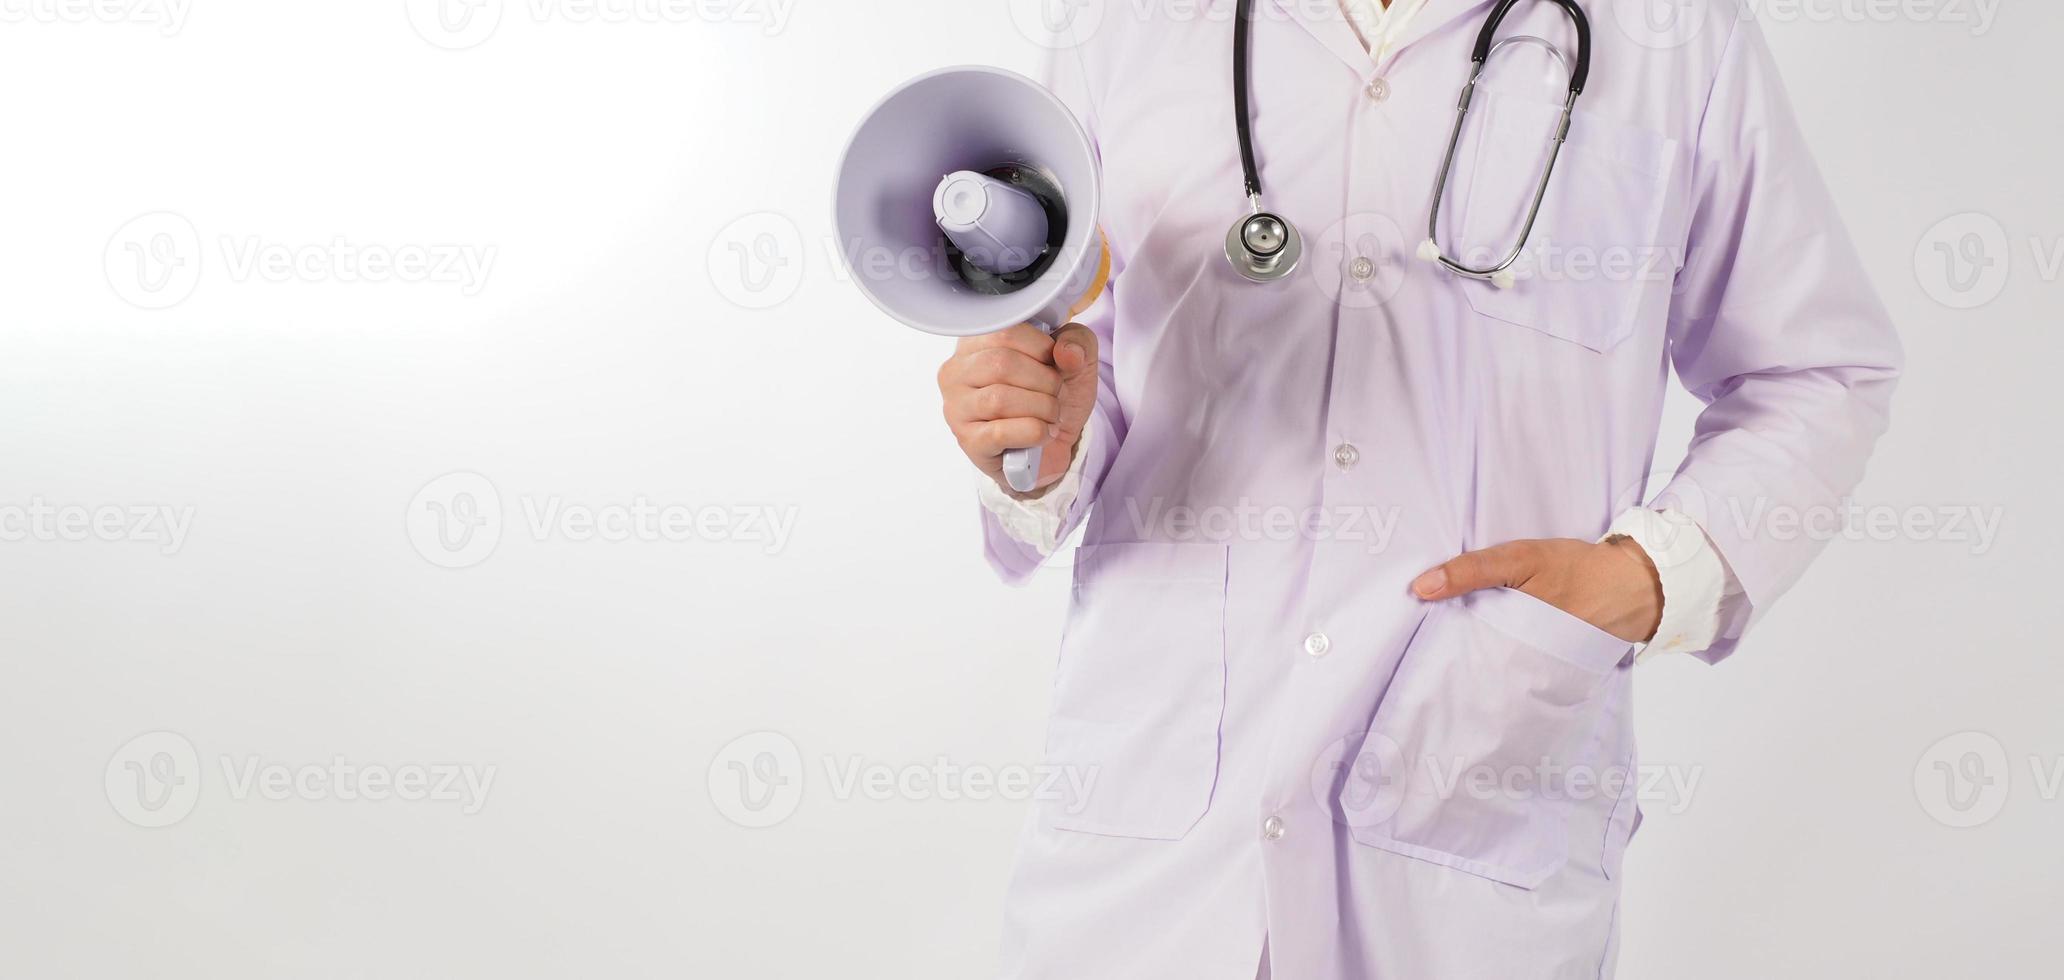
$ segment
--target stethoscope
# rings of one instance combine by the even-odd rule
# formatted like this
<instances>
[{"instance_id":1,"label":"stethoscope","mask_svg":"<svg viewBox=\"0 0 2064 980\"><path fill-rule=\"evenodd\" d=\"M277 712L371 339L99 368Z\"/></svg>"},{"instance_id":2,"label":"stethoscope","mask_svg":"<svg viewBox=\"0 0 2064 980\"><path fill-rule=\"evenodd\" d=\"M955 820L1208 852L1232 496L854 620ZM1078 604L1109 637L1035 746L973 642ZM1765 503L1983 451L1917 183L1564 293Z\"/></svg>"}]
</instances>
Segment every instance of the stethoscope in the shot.
<instances>
[{"instance_id":1,"label":"stethoscope","mask_svg":"<svg viewBox=\"0 0 2064 980\"><path fill-rule=\"evenodd\" d=\"M1522 254L1540 213L1562 144L1567 138L1574 106L1587 81L1590 55L1590 31L1587 17L1575 0L1551 0L1571 18L1577 34L1578 49L1573 68L1558 48L1543 38L1522 34L1500 41L1495 35L1517 0L1499 0L1482 27L1474 48L1470 75L1458 99L1455 125L1436 181L1428 217L1428 235L1418 248L1418 256L1466 278L1489 281L1499 288L1508 288L1514 283L1513 267ZM1498 264L1484 268L1471 267L1448 257L1437 241L1438 216L1476 87L1490 57L1511 44L1530 44L1544 47L1568 75L1568 94L1542 174L1517 242ZM1251 212L1234 223L1226 238L1226 257L1237 273L1251 281L1267 283L1286 277L1296 269L1303 252L1302 236L1289 220L1264 208L1251 131L1249 102L1250 74L1249 56L1253 0L1238 0L1234 28L1234 100L1243 174Z\"/></svg>"}]
</instances>

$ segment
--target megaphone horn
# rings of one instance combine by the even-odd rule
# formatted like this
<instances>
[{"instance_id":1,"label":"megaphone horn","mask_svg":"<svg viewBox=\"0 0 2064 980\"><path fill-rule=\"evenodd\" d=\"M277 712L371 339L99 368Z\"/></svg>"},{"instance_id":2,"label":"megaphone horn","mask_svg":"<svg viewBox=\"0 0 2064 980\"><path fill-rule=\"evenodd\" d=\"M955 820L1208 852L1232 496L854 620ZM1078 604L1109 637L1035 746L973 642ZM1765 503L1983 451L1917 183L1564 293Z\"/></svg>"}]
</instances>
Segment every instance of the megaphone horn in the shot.
<instances>
[{"instance_id":1,"label":"megaphone horn","mask_svg":"<svg viewBox=\"0 0 2064 980\"><path fill-rule=\"evenodd\" d=\"M1111 259L1098 223L1101 187L1095 153L1080 122L1054 94L1022 75L995 68L972 66L938 70L911 79L883 98L859 124L839 164L835 209L841 254L853 279L876 306L902 323L930 333L956 337L986 334L1028 322L1050 334L1090 307L1108 283ZM1007 451L1003 467L1007 483L1020 493L1034 489L1040 465L1039 448Z\"/></svg>"}]
</instances>

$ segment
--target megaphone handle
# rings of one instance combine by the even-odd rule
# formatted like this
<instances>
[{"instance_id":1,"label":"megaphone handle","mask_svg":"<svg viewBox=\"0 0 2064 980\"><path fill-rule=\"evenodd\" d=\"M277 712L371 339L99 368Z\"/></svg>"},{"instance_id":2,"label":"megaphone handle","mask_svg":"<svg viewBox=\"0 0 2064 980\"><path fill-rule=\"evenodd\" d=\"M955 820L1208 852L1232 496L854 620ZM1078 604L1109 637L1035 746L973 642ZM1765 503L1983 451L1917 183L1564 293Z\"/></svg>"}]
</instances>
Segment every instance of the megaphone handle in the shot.
<instances>
[{"instance_id":1,"label":"megaphone handle","mask_svg":"<svg viewBox=\"0 0 2064 980\"><path fill-rule=\"evenodd\" d=\"M1011 449L1005 451L1002 467L1006 482L1011 489L1020 493L1029 493L1035 489L1041 466L1043 447L1035 447ZM1050 336L1056 332L1057 326L1035 318L1030 323Z\"/></svg>"},{"instance_id":2,"label":"megaphone handle","mask_svg":"<svg viewBox=\"0 0 2064 980\"><path fill-rule=\"evenodd\" d=\"M1043 447L1008 449L1004 455L1003 470L1008 485L1015 491L1028 494L1035 488L1040 467Z\"/></svg>"}]
</instances>

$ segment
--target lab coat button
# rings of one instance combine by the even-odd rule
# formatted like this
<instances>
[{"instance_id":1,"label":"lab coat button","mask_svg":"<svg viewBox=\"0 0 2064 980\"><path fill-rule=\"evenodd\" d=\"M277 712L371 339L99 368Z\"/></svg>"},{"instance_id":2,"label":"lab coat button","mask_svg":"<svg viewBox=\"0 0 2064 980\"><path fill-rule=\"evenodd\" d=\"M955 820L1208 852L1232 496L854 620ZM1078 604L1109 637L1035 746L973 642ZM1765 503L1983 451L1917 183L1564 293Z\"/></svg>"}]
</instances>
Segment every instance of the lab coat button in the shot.
<instances>
[{"instance_id":1,"label":"lab coat button","mask_svg":"<svg viewBox=\"0 0 2064 980\"><path fill-rule=\"evenodd\" d=\"M1330 650L1330 639L1326 634L1319 632L1314 632L1304 639L1304 648L1307 654L1315 658L1325 656Z\"/></svg>"},{"instance_id":2,"label":"lab coat button","mask_svg":"<svg viewBox=\"0 0 2064 980\"><path fill-rule=\"evenodd\" d=\"M1359 450L1351 444L1343 443L1336 448L1333 455L1335 463L1343 470L1351 469L1359 460Z\"/></svg>"},{"instance_id":3,"label":"lab coat button","mask_svg":"<svg viewBox=\"0 0 2064 980\"><path fill-rule=\"evenodd\" d=\"M1350 265L1350 275L1357 281L1365 282L1371 279L1375 270L1373 261L1364 256L1355 258Z\"/></svg>"},{"instance_id":4,"label":"lab coat button","mask_svg":"<svg viewBox=\"0 0 2064 980\"><path fill-rule=\"evenodd\" d=\"M1369 83L1366 90L1368 97L1372 102L1381 103L1387 101L1391 93L1391 87L1386 78L1378 77Z\"/></svg>"},{"instance_id":5,"label":"lab coat button","mask_svg":"<svg viewBox=\"0 0 2064 980\"><path fill-rule=\"evenodd\" d=\"M1280 817L1271 816L1265 820L1262 827L1264 840L1275 841L1282 839L1286 829L1284 821Z\"/></svg>"}]
</instances>

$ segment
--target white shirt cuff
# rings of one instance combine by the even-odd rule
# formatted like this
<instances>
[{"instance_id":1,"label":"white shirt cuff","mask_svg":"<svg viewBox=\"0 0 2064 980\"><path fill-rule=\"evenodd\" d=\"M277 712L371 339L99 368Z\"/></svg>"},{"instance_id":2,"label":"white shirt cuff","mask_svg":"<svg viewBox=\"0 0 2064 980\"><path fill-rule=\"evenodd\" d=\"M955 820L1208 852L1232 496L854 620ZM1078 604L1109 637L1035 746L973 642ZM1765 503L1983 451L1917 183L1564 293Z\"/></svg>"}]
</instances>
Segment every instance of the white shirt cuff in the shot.
<instances>
[{"instance_id":1,"label":"white shirt cuff","mask_svg":"<svg viewBox=\"0 0 2064 980\"><path fill-rule=\"evenodd\" d=\"M1085 426L1075 445L1071 464L1061 480L1036 497L1020 498L1011 495L985 474L980 476L977 491L983 505L1010 537L1037 550L1042 557L1051 556L1058 548L1066 519L1080 491L1084 466L1095 426Z\"/></svg>"},{"instance_id":2,"label":"white shirt cuff","mask_svg":"<svg viewBox=\"0 0 2064 980\"><path fill-rule=\"evenodd\" d=\"M1692 519L1672 510L1656 511L1638 507L1627 510L1614 520L1605 537L1625 536L1640 546L1657 569L1664 598L1660 622L1652 641L1637 646L1637 663L1663 653L1695 653L1707 649L1719 639L1723 626L1723 610L1729 596L1743 592L1709 538Z\"/></svg>"}]
</instances>

